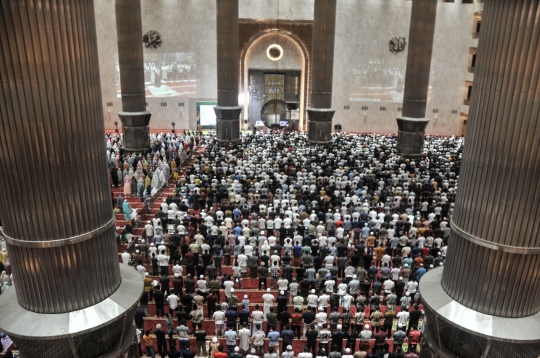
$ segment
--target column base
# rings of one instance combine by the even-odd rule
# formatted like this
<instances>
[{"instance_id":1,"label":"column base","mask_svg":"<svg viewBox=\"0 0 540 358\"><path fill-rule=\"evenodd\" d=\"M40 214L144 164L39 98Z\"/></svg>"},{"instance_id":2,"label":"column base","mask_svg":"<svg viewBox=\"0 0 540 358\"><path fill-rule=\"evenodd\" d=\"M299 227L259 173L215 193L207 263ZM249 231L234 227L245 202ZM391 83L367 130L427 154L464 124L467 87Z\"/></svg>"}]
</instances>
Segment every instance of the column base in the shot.
<instances>
[{"instance_id":1,"label":"column base","mask_svg":"<svg viewBox=\"0 0 540 358\"><path fill-rule=\"evenodd\" d=\"M21 357L26 358L39 357L43 358L74 357L86 358L95 357L103 357L107 358L118 357L128 350L135 336L135 329L133 322L135 312L140 296L143 291L143 282L140 274L131 267L121 264L120 269L122 280L120 287L108 298L94 305L81 310L58 314L44 314L28 311L18 304L15 288L11 287L0 296L0 326L19 348Z\"/></svg>"},{"instance_id":2,"label":"column base","mask_svg":"<svg viewBox=\"0 0 540 358\"><path fill-rule=\"evenodd\" d=\"M150 147L149 128L149 123L152 113L147 111L142 112L119 112L118 115L122 123L123 139L123 150L136 152L145 151Z\"/></svg>"},{"instance_id":3,"label":"column base","mask_svg":"<svg viewBox=\"0 0 540 358\"><path fill-rule=\"evenodd\" d=\"M307 132L308 136L308 142L314 144L328 144L331 142L332 126L332 119L335 113L335 110L328 108L307 108L306 110L308 114L308 128Z\"/></svg>"},{"instance_id":4,"label":"column base","mask_svg":"<svg viewBox=\"0 0 540 358\"><path fill-rule=\"evenodd\" d=\"M473 310L462 305L446 294L441 285L443 268L436 268L431 270L423 276L419 286L425 311L424 328L425 341L428 348L422 357L505 358L513 357L536 358L540 355L540 312L532 316L517 318L507 318L488 315Z\"/></svg>"},{"instance_id":5,"label":"column base","mask_svg":"<svg viewBox=\"0 0 540 358\"><path fill-rule=\"evenodd\" d=\"M229 107L221 106L215 106L214 110L216 114L216 138L219 144L223 144L234 143L238 143L240 139L240 115L242 110L242 106L233 106Z\"/></svg>"},{"instance_id":6,"label":"column base","mask_svg":"<svg viewBox=\"0 0 540 358\"><path fill-rule=\"evenodd\" d=\"M424 139L425 129L429 121L428 118L397 117L398 130L397 149L398 154L409 159L418 159L423 157Z\"/></svg>"}]
</instances>

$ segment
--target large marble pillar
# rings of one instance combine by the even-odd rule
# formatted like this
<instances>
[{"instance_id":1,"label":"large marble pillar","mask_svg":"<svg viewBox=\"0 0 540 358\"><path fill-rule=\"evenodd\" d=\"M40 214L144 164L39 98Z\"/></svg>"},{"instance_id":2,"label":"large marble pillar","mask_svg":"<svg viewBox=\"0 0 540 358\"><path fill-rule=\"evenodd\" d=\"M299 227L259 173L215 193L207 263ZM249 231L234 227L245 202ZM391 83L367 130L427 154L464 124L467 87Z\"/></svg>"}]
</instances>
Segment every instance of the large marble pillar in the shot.
<instances>
[{"instance_id":1,"label":"large marble pillar","mask_svg":"<svg viewBox=\"0 0 540 358\"><path fill-rule=\"evenodd\" d=\"M22 357L88 357L107 356L125 351L134 337L133 316L142 288L141 278L130 269L120 268L117 253L116 234L106 162L94 10L93 2L88 0L0 0L0 173L0 216L3 226L1 233L6 242L15 284L0 296L0 329L8 334L18 346Z\"/></svg>"},{"instance_id":2,"label":"large marble pillar","mask_svg":"<svg viewBox=\"0 0 540 358\"><path fill-rule=\"evenodd\" d=\"M120 76L122 103L122 112L118 113L122 123L123 145L124 149L130 151L143 151L150 147L149 130L149 123L151 115L146 109L142 36L141 7L141 1L131 0L115 0L115 5Z\"/></svg>"},{"instance_id":3,"label":"large marble pillar","mask_svg":"<svg viewBox=\"0 0 540 358\"><path fill-rule=\"evenodd\" d=\"M331 142L332 120L335 110L331 108L333 76L334 50L336 13L336 0L315 0L313 31L312 83L311 90L311 106L306 109L308 114L308 141L312 143L326 144Z\"/></svg>"},{"instance_id":4,"label":"large marble pillar","mask_svg":"<svg viewBox=\"0 0 540 358\"><path fill-rule=\"evenodd\" d=\"M238 105L239 73L239 23L238 19L239 9L239 5L238 0L216 0L217 12L217 70L218 104L214 109L217 117L216 128L217 139L219 143L235 143L239 141L240 135L240 115L242 107Z\"/></svg>"},{"instance_id":5,"label":"large marble pillar","mask_svg":"<svg viewBox=\"0 0 540 358\"><path fill-rule=\"evenodd\" d=\"M538 204L540 200L540 79L540 2L536 0L486 0L484 4L482 27L475 70L475 86L471 100L468 130L454 213L451 219L451 232L445 267L430 271L422 277L420 288L427 315L427 326L425 331L431 352L427 357L455 357L463 350L463 357L506 358L510 357L537 358L540 353L540 227L538 219Z\"/></svg>"},{"instance_id":6,"label":"large marble pillar","mask_svg":"<svg viewBox=\"0 0 540 358\"><path fill-rule=\"evenodd\" d=\"M400 155L410 158L417 158L422 157L423 152L425 128L430 120L425 117L432 55L433 40L435 28L437 6L438 0L414 0L412 4L411 20L407 48L407 59L402 116L397 117L398 131L398 137L397 150Z\"/></svg>"}]
</instances>

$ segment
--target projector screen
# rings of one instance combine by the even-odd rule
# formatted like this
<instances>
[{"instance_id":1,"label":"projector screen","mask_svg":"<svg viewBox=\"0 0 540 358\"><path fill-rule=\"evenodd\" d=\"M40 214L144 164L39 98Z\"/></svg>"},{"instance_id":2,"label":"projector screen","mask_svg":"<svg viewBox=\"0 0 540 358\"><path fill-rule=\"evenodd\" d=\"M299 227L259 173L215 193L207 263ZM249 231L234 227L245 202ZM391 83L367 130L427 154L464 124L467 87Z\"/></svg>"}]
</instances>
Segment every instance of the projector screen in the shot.
<instances>
[{"instance_id":1,"label":"projector screen","mask_svg":"<svg viewBox=\"0 0 540 358\"><path fill-rule=\"evenodd\" d=\"M200 125L203 126L216 126L216 115L214 109L214 105L200 105Z\"/></svg>"}]
</instances>

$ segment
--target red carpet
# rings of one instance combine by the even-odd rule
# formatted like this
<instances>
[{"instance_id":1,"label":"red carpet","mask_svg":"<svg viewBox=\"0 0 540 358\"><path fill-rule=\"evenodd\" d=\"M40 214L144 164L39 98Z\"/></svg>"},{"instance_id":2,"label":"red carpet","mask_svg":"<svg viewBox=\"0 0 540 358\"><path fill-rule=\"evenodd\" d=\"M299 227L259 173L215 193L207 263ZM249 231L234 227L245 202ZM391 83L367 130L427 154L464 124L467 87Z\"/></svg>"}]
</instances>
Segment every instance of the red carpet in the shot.
<instances>
[{"instance_id":1,"label":"red carpet","mask_svg":"<svg viewBox=\"0 0 540 358\"><path fill-rule=\"evenodd\" d=\"M255 304L260 304L262 311L262 296L266 289L258 290L258 279L245 278L242 283L243 289L238 288L234 290L239 299L239 307L242 300L246 294L250 301L250 313L255 309ZM162 329L166 330L165 317L155 317L156 309L155 304L149 303L148 307L149 317L145 317L144 330L155 330L155 325L162 324ZM155 202L146 215L141 218L142 223L152 219L158 211L163 198L171 194L175 183L169 180L168 187L165 191ZM215 325L213 319L209 319L207 305L205 304L203 309L204 313L203 329L207 332L207 342L215 335ZM296 355L302 351L306 344L304 339L297 340L296 337L293 343L293 349ZM139 198L127 198L132 207L142 208L143 206ZM119 233L125 224L124 216L120 214L116 215L118 229ZM123 187L118 188L112 188L116 200L119 194L123 194ZM223 273L228 274L232 274L232 267L228 266L223 266ZM137 226L134 230L135 237L142 235L142 228ZM119 261L121 262L120 255L127 246L122 244L118 246L119 252ZM191 349L196 351L195 339L191 337ZM393 347L393 340L388 338L387 342L392 350ZM173 316L173 324L176 329L178 323L176 317ZM369 307L365 307L366 318L370 315ZM205 149L200 147L195 154L197 156ZM356 312L356 308L352 306L351 311L353 318ZM368 351L369 352L374 345L374 340L371 340ZM147 272L152 272L151 266L145 265ZM192 159L189 164L185 166L185 169L189 168L194 162ZM172 267L169 265L169 274L172 280ZM278 294L277 289L271 291L276 298ZM385 306L380 306L383 315L386 310ZM220 341L226 348L225 339L220 338ZM224 292L220 289L221 299L224 300ZM356 351L360 346L360 340L357 339ZM292 305L288 305L289 312L293 312ZM188 321L187 325L191 332L191 321ZM154 338L156 354L157 354L157 343ZM165 313L169 310L167 305L165 305ZM266 323L263 323L263 329L266 330ZM265 347L268 347L268 340L266 340ZM176 346L178 349L178 340L176 340ZM159 280L159 277L153 277L154 279ZM184 279L186 270L184 266ZM399 312L398 306L395 313ZM340 314L343 310L340 306ZM364 324L370 324L368 320ZM281 352L281 342L280 344L280 354ZM394 327L397 325L395 320ZM271 279L268 279L268 285ZM339 279L336 285L340 283Z\"/></svg>"}]
</instances>

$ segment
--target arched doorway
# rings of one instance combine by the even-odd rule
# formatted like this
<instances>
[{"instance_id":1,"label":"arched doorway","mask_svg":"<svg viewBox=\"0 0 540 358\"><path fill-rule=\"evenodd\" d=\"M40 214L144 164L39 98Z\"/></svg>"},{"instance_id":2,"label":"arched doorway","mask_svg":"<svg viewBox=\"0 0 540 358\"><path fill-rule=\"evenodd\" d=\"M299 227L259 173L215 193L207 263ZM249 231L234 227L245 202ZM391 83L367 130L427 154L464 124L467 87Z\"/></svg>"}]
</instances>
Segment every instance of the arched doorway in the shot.
<instances>
[{"instance_id":1,"label":"arched doorway","mask_svg":"<svg viewBox=\"0 0 540 358\"><path fill-rule=\"evenodd\" d=\"M242 118L248 124L243 128L247 129L248 125L255 125L254 121L259 117L260 110L265 102L264 90L265 78L268 84L268 76L275 75L283 78L283 83L285 94L284 100L290 102L294 108L293 102L297 102L300 129L303 130L303 124L305 120L305 110L308 91L307 84L308 70L307 52L301 41L294 35L285 31L274 30L259 31L246 45L241 53L241 88L238 102L244 107ZM277 61L272 61L267 54L268 47L277 43L282 49L282 57Z\"/></svg>"}]
</instances>

